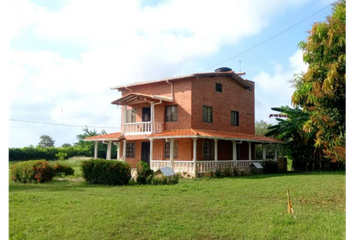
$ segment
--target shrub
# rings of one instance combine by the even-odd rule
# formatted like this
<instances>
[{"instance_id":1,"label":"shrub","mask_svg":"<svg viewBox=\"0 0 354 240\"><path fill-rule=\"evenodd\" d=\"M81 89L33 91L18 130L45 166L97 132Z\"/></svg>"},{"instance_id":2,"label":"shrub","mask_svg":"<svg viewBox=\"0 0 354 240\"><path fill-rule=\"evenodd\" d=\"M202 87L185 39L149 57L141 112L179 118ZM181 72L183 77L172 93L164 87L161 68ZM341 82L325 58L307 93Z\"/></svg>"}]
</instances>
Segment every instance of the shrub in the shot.
<instances>
[{"instance_id":1,"label":"shrub","mask_svg":"<svg viewBox=\"0 0 354 240\"><path fill-rule=\"evenodd\" d=\"M210 178L214 178L215 176L215 172L211 171L207 172L206 172L204 176L205 177Z\"/></svg>"},{"instance_id":2,"label":"shrub","mask_svg":"<svg viewBox=\"0 0 354 240\"><path fill-rule=\"evenodd\" d=\"M168 176L170 177L165 176L162 174L156 174L148 177L147 182L154 185L171 185L176 184L180 181L179 180L180 175L178 174L177 174L173 176Z\"/></svg>"},{"instance_id":3,"label":"shrub","mask_svg":"<svg viewBox=\"0 0 354 240\"><path fill-rule=\"evenodd\" d=\"M217 178L221 178L225 176L224 175L223 171L219 168L217 170L216 168L215 175Z\"/></svg>"},{"instance_id":4,"label":"shrub","mask_svg":"<svg viewBox=\"0 0 354 240\"><path fill-rule=\"evenodd\" d=\"M62 160L67 159L68 154L66 153L60 152L55 155L58 160Z\"/></svg>"},{"instance_id":5,"label":"shrub","mask_svg":"<svg viewBox=\"0 0 354 240\"><path fill-rule=\"evenodd\" d=\"M65 176L74 175L75 170L69 166L65 165L55 164L53 167L53 168L55 175L55 176L59 176L63 175Z\"/></svg>"},{"instance_id":6,"label":"shrub","mask_svg":"<svg viewBox=\"0 0 354 240\"><path fill-rule=\"evenodd\" d=\"M233 170L233 176L238 176L239 174L239 169L237 167L233 167L232 172Z\"/></svg>"},{"instance_id":7,"label":"shrub","mask_svg":"<svg viewBox=\"0 0 354 240\"><path fill-rule=\"evenodd\" d=\"M153 176L154 172L155 171L151 170L149 166L146 162L141 161L139 162L138 163L136 168L137 170L137 178L136 180L138 184L147 184L147 178L150 178L148 177Z\"/></svg>"},{"instance_id":8,"label":"shrub","mask_svg":"<svg viewBox=\"0 0 354 240\"><path fill-rule=\"evenodd\" d=\"M125 162L108 160L90 160L82 162L82 171L84 179L89 183L93 184L114 185L124 185L128 184L131 177L131 168L129 164Z\"/></svg>"},{"instance_id":9,"label":"shrub","mask_svg":"<svg viewBox=\"0 0 354 240\"><path fill-rule=\"evenodd\" d=\"M30 161L22 162L14 164L11 169L11 179L17 182L26 183L41 183L51 181L54 175L54 171L47 161L43 160L32 160Z\"/></svg>"},{"instance_id":10,"label":"shrub","mask_svg":"<svg viewBox=\"0 0 354 240\"><path fill-rule=\"evenodd\" d=\"M227 167L222 170L222 175L225 177L230 177L234 176L233 171L234 170L230 167Z\"/></svg>"},{"instance_id":11,"label":"shrub","mask_svg":"<svg viewBox=\"0 0 354 240\"><path fill-rule=\"evenodd\" d=\"M263 169L263 173L267 174L272 173L277 173L278 171L278 162L274 161L266 161L262 163Z\"/></svg>"}]
</instances>

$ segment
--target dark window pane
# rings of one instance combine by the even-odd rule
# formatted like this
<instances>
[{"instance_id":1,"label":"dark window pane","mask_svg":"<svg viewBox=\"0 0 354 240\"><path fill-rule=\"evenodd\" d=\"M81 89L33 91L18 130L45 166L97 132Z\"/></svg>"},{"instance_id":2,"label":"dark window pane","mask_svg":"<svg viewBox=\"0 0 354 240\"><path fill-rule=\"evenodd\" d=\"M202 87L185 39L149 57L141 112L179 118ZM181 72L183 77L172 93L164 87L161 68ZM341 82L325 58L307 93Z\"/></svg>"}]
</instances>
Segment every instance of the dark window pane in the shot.
<instances>
[{"instance_id":1,"label":"dark window pane","mask_svg":"<svg viewBox=\"0 0 354 240\"><path fill-rule=\"evenodd\" d=\"M235 111L231 111L231 125L234 126L239 126L239 112Z\"/></svg>"},{"instance_id":2,"label":"dark window pane","mask_svg":"<svg viewBox=\"0 0 354 240\"><path fill-rule=\"evenodd\" d=\"M166 122L174 121L178 121L178 106L166 106Z\"/></svg>"},{"instance_id":3,"label":"dark window pane","mask_svg":"<svg viewBox=\"0 0 354 240\"><path fill-rule=\"evenodd\" d=\"M203 106L203 122L210 122L210 124L213 120L213 118L212 107L208 106Z\"/></svg>"},{"instance_id":4,"label":"dark window pane","mask_svg":"<svg viewBox=\"0 0 354 240\"><path fill-rule=\"evenodd\" d=\"M220 92L222 92L222 84L218 83L216 83L215 86L215 91Z\"/></svg>"}]
</instances>

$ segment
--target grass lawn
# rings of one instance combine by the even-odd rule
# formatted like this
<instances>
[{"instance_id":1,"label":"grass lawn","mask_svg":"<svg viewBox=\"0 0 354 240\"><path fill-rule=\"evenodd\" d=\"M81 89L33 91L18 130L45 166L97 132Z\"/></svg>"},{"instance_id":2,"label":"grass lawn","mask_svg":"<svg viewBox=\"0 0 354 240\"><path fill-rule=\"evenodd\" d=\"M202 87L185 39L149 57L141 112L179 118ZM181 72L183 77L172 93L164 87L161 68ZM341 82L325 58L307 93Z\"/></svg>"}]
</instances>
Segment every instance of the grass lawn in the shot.
<instances>
[{"instance_id":1,"label":"grass lawn","mask_svg":"<svg viewBox=\"0 0 354 240\"><path fill-rule=\"evenodd\" d=\"M9 228L10 239L172 239L345 239L345 173L289 174L277 175L256 175L244 177L217 179L182 179L179 184L166 186L120 186L116 187L88 185L79 178L80 172L74 177L66 180L55 179L52 183L38 184L24 184L9 182ZM290 189L295 216L281 215L287 209L286 200L286 188ZM76 160L64 161L79 170L80 161Z\"/></svg>"}]
</instances>

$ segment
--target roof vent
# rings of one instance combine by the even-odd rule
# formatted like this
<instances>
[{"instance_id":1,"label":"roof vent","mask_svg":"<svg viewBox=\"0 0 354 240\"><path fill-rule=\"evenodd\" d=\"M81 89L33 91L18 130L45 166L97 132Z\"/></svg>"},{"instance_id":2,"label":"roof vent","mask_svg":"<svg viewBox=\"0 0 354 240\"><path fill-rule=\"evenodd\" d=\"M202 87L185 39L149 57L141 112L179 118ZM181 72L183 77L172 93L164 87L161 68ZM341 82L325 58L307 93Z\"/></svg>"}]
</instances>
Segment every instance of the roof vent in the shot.
<instances>
[{"instance_id":1,"label":"roof vent","mask_svg":"<svg viewBox=\"0 0 354 240\"><path fill-rule=\"evenodd\" d=\"M217 69L216 68L215 72L227 72L232 71L232 69L227 67L222 67Z\"/></svg>"}]
</instances>

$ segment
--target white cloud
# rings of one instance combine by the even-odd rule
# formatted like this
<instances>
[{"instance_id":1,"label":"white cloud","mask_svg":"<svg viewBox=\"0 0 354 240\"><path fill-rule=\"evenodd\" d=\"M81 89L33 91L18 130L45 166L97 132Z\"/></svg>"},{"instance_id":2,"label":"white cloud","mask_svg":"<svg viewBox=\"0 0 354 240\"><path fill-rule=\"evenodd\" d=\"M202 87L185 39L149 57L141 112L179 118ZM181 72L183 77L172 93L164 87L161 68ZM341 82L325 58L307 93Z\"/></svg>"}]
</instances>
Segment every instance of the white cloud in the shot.
<instances>
[{"instance_id":1,"label":"white cloud","mask_svg":"<svg viewBox=\"0 0 354 240\"><path fill-rule=\"evenodd\" d=\"M306 72L308 66L303 61L303 54L301 50L299 50L289 57L289 70L285 71L283 69L283 65L277 63L274 68L274 74L272 75L269 73L263 71L253 78L256 84L256 120L258 121L262 120L274 123L276 119L269 119L269 114L274 112L270 109L273 107L278 107L287 105L291 106L291 97L294 91L294 89L289 81L293 79L294 74L297 74L302 72Z\"/></svg>"},{"instance_id":2,"label":"white cloud","mask_svg":"<svg viewBox=\"0 0 354 240\"><path fill-rule=\"evenodd\" d=\"M227 0L223 1L199 0L195 1L179 0L164 1L156 6L143 6L140 1L120 1L110 0L102 1L70 0L58 11L49 11L43 7L39 7L29 1L23 0L15 2L12 12L12 36L19 38L25 31L32 31L36 37L42 40L61 44L66 43L84 46L86 50L81 56L80 60L64 59L60 52L41 52L11 51L12 88L11 93L11 117L28 120L86 125L119 126L118 109L109 103L120 96L116 92L108 89L113 86L139 81L151 80L205 70L195 61L211 56L228 44L234 44L243 39L258 33L278 14L284 14L288 8L300 6L309 0L285 1L280 0L268 1L243 1ZM273 93L275 84L281 88L281 95L286 93L284 79L289 80L291 76L283 72L282 66L278 64L275 76L263 72L258 76L261 82L256 81L264 90ZM21 128L12 128L10 145L22 146L29 139L19 140L23 133ZM60 135L63 139L57 142L72 142L73 134L79 134L81 129L70 132L71 136ZM28 129L38 139L40 130ZM293 67L298 68L295 56L291 63Z\"/></svg>"}]
</instances>

